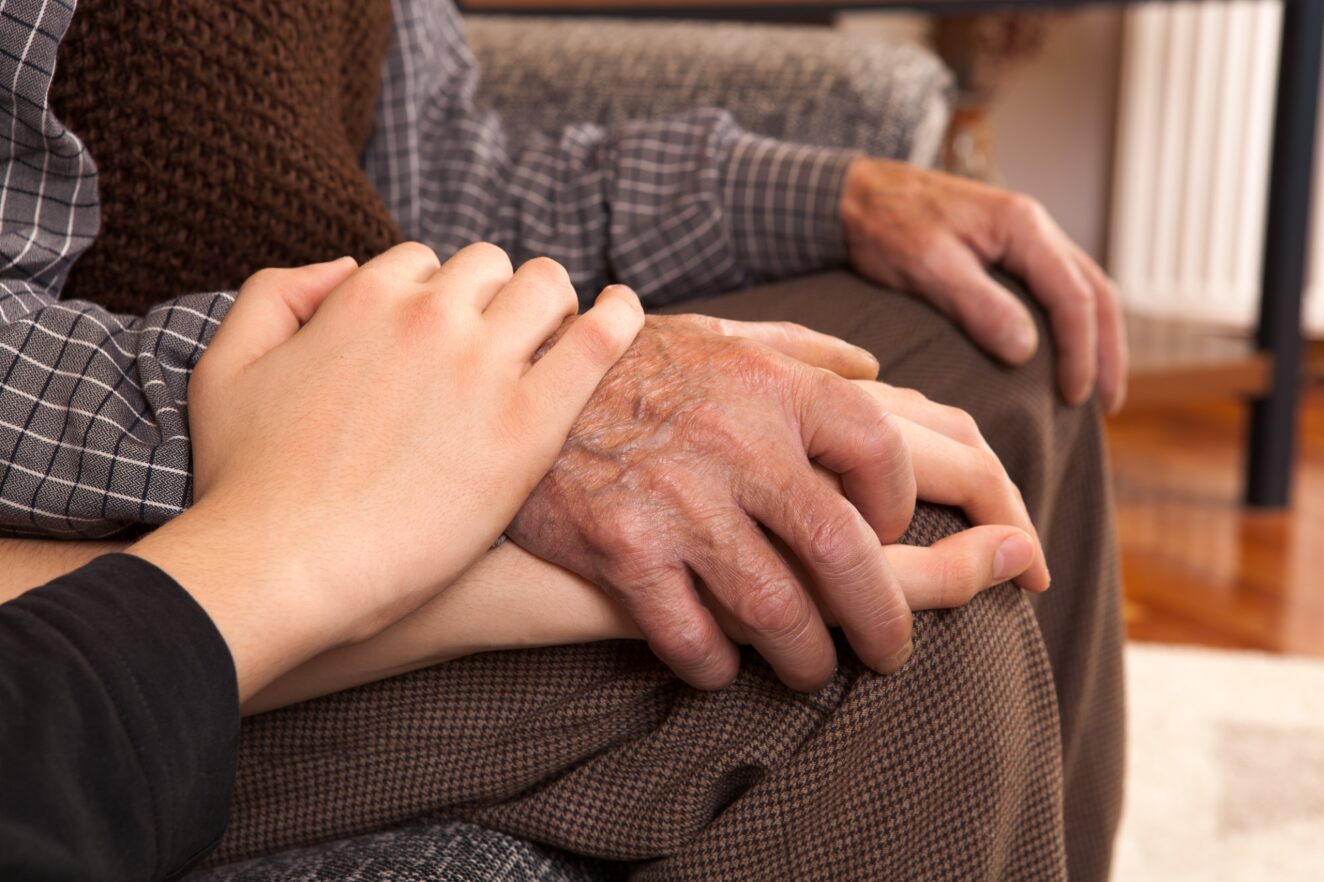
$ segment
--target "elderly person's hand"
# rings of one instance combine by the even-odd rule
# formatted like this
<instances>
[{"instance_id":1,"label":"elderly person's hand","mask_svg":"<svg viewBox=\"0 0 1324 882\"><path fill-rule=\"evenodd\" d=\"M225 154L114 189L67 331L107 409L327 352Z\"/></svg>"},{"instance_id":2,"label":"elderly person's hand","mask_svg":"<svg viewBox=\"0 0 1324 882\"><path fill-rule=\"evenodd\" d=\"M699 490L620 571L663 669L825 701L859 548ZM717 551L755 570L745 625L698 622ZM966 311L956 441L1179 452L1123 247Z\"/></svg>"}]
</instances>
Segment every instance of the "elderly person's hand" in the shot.
<instances>
[{"instance_id":1,"label":"elderly person's hand","mask_svg":"<svg viewBox=\"0 0 1324 882\"><path fill-rule=\"evenodd\" d=\"M749 639L790 687L809 690L822 684L834 671L835 653L815 596L842 626L859 658L878 671L893 671L908 658L911 609L882 548L903 535L918 496L934 502L963 506L974 523L1016 526L1026 534L1011 540L1002 558L1001 579L1017 576L1021 587L1039 591L1048 586L1048 573L1018 493L966 414L880 384L856 385L833 371L871 379L877 363L843 343L792 325L744 324L694 316L652 316L623 358L610 370L579 418L561 455L506 532L524 548L601 586L624 607L661 659L699 688L718 688L734 678L739 656L729 636ZM779 538L807 573L813 589L804 587L762 531ZM841 477L841 491L815 475L816 464ZM739 624L724 632L716 618Z\"/></svg>"},{"instance_id":2,"label":"elderly person's hand","mask_svg":"<svg viewBox=\"0 0 1324 882\"><path fill-rule=\"evenodd\" d=\"M1117 292L1101 268L1064 234L1039 203L1030 198L968 180L890 160L858 159L849 170L840 205L852 266L860 273L886 285L918 294L958 322L975 341L1000 359L1016 365L1030 359L1038 344L1036 326L1025 305L988 275L986 268L998 264L1025 281L1049 316L1058 357L1058 376L1061 393L1070 404L1081 403L1095 390L1108 411L1119 410L1125 395L1127 351Z\"/></svg>"}]
</instances>

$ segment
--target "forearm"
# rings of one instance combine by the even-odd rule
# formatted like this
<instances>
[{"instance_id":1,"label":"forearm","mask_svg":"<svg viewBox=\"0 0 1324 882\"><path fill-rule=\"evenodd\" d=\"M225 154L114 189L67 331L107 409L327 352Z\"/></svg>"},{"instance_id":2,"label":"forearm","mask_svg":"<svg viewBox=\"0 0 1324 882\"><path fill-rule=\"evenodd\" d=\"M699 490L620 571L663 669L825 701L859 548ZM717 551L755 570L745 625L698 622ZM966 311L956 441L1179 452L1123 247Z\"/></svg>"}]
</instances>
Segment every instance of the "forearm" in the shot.
<instances>
[{"instance_id":1,"label":"forearm","mask_svg":"<svg viewBox=\"0 0 1324 882\"><path fill-rule=\"evenodd\" d=\"M424 76L402 62L408 51L393 52L383 75L384 89L409 95L416 113L383 113L364 155L365 170L406 234L446 254L474 241L489 240L507 249L516 264L543 254L562 262L580 292L595 291L610 282L629 283L646 303L661 303L733 290L755 279L785 276L844 264L846 256L837 208L850 152L798 146L748 134L724 111L703 107L657 119L633 119L608 126L574 122L548 134L510 133L493 111L472 101L472 86L478 77L457 37L464 32L453 8L443 4L416 4L421 8L395 35L411 44L401 49L436 57L452 48L462 67L418 65L434 72ZM411 161L398 160L403 149Z\"/></svg>"},{"instance_id":2,"label":"forearm","mask_svg":"<svg viewBox=\"0 0 1324 882\"><path fill-rule=\"evenodd\" d=\"M6 784L0 788L0 877L9 880L135 880L174 878L224 831L231 796L239 718L234 669L228 647L204 610L166 574L133 557L108 556L0 605L0 754Z\"/></svg>"},{"instance_id":3,"label":"forearm","mask_svg":"<svg viewBox=\"0 0 1324 882\"><path fill-rule=\"evenodd\" d=\"M561 568L541 560L511 542L489 552L441 594L405 618L367 641L331 650L302 665L243 703L244 714L258 713L479 652L570 644L639 636L636 629L624 612L596 587Z\"/></svg>"},{"instance_id":4,"label":"forearm","mask_svg":"<svg viewBox=\"0 0 1324 882\"><path fill-rule=\"evenodd\" d=\"M508 542L485 555L441 595L370 640L329 651L299 666L244 702L244 713L257 713L478 652L555 645L638 636L629 618L596 587ZM125 550L126 543L0 539L0 603L82 566L98 556Z\"/></svg>"}]
</instances>

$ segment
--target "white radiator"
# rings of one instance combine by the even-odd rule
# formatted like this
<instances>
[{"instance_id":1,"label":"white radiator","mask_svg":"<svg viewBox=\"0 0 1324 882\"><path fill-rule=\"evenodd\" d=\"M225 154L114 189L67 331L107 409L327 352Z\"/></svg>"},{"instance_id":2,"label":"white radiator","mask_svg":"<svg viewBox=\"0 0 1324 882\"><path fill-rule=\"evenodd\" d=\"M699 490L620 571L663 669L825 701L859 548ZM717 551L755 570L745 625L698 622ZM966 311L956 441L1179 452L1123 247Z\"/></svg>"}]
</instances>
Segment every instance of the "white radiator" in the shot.
<instances>
[{"instance_id":1,"label":"white radiator","mask_svg":"<svg viewBox=\"0 0 1324 882\"><path fill-rule=\"evenodd\" d=\"M1126 16L1110 226L1109 263L1128 309L1137 313L1202 320L1250 328L1256 318L1282 8L1278 0L1232 0L1228 2L1159 2L1130 9ZM1313 333L1324 334L1324 247L1314 247L1307 294L1307 326ZM1324 167L1316 173L1314 243L1324 242Z\"/></svg>"}]
</instances>

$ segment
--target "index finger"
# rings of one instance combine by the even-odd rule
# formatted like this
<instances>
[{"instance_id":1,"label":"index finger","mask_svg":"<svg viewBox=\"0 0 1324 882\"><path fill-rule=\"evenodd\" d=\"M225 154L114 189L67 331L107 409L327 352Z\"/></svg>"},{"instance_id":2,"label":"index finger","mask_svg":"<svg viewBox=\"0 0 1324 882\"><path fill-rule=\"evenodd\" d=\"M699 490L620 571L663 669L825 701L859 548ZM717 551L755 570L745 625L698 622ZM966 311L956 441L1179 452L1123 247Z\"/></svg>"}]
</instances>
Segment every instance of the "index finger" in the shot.
<instances>
[{"instance_id":1,"label":"index finger","mask_svg":"<svg viewBox=\"0 0 1324 882\"><path fill-rule=\"evenodd\" d=\"M912 615L901 586L887 565L881 542L857 510L807 468L788 463L777 472L791 477L744 489L738 500L744 510L780 539L811 576L818 596L844 631L854 651L865 664L881 673L890 673L901 667L911 654Z\"/></svg>"},{"instance_id":2,"label":"index finger","mask_svg":"<svg viewBox=\"0 0 1324 882\"><path fill-rule=\"evenodd\" d=\"M1053 341L1057 356L1058 381L1062 396L1069 404L1078 405L1088 398L1094 387L1098 366L1098 321L1094 288L1081 269L1072 251L1074 245L1036 202L1016 201L1005 225L1007 238L1003 264L1027 283L1033 296L1046 310L1053 333Z\"/></svg>"},{"instance_id":3,"label":"index finger","mask_svg":"<svg viewBox=\"0 0 1324 882\"><path fill-rule=\"evenodd\" d=\"M809 383L798 413L806 456L840 476L844 492L884 544L894 542L903 534L913 515L916 493L916 477L905 441L895 418L877 399L854 384L819 370Z\"/></svg>"},{"instance_id":4,"label":"index finger","mask_svg":"<svg viewBox=\"0 0 1324 882\"><path fill-rule=\"evenodd\" d=\"M714 332L749 339L810 365L828 370L848 379L876 379L880 366L877 358L867 350L834 336L816 331L802 325L785 321L748 322L705 316L693 316L709 326Z\"/></svg>"}]
</instances>

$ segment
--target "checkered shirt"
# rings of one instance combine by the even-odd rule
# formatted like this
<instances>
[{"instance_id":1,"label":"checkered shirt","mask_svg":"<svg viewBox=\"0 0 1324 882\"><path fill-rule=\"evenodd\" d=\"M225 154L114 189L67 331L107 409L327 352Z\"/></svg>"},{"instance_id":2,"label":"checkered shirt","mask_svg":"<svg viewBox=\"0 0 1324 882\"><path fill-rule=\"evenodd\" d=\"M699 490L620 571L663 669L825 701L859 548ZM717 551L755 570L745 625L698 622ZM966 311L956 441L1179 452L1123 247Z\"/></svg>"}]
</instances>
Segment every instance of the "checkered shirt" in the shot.
<instances>
[{"instance_id":1,"label":"checkered shirt","mask_svg":"<svg viewBox=\"0 0 1324 882\"><path fill-rule=\"evenodd\" d=\"M850 153L786 144L741 131L724 111L700 109L670 118L615 126L569 125L555 135L511 141L497 116L474 106L477 64L465 41L459 13L449 0L393 0L393 41L383 69L374 133L365 152L363 166L407 236L431 245L442 257L473 241L490 240L506 248L515 262L545 254L562 261L585 299L611 281L630 283L647 303L659 304L822 268L845 259L837 205ZM191 470L186 395L190 373L234 299L233 292L186 292L138 316L112 313L88 301L60 299L61 286L75 260L90 247L100 227L96 164L80 140L53 116L46 101L58 47L76 9L72 0L0 0L0 363L0 529L9 534L98 538L171 519L191 502Z\"/></svg>"}]
</instances>

